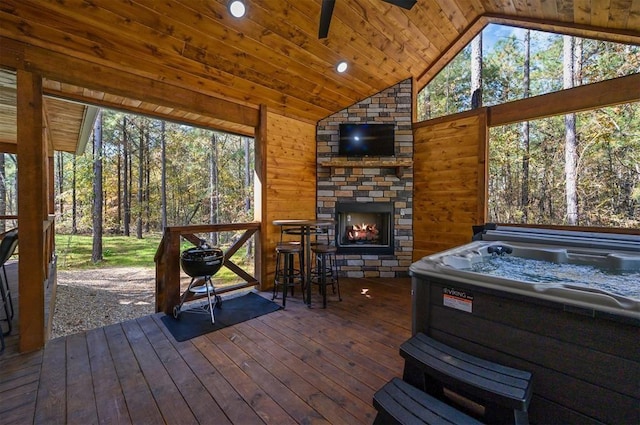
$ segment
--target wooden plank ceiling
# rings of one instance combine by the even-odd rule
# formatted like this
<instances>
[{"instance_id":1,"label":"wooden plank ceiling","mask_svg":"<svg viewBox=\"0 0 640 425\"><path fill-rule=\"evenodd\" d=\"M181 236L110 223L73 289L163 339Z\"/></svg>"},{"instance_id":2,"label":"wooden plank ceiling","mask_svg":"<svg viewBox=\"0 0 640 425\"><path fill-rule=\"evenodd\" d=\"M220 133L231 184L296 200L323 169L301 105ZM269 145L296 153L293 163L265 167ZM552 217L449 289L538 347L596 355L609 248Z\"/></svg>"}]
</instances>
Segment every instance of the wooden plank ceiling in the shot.
<instances>
[{"instance_id":1,"label":"wooden plank ceiling","mask_svg":"<svg viewBox=\"0 0 640 425\"><path fill-rule=\"evenodd\" d=\"M57 151L76 153L81 153L87 143L95 113L94 108L79 103L66 101L46 96L43 103L44 107L46 139L48 143L50 152ZM0 69L0 152L15 153L17 149L17 127L16 122L17 118L16 99L16 76L14 72Z\"/></svg>"},{"instance_id":2,"label":"wooden plank ceiling","mask_svg":"<svg viewBox=\"0 0 640 425\"><path fill-rule=\"evenodd\" d=\"M444 64L486 24L492 22L520 22L520 25L634 43L640 43L640 0L420 0L408 11L379 0L336 0L328 38L319 41L317 37L321 0L247 0L247 16L238 20L227 12L227 0L1 0L0 5L0 36L81 59L97 65L211 96L254 108L264 104L273 111L313 123L407 78L415 78L418 88L428 82ZM72 97L93 99L96 103L119 104L128 109L158 114L220 128L226 127L214 116L208 117L160 104L112 97L91 87L85 89L51 81L44 86L52 90L75 93ZM342 59L351 65L346 73L338 74L334 67ZM246 134L250 129L236 126L235 131Z\"/></svg>"}]
</instances>

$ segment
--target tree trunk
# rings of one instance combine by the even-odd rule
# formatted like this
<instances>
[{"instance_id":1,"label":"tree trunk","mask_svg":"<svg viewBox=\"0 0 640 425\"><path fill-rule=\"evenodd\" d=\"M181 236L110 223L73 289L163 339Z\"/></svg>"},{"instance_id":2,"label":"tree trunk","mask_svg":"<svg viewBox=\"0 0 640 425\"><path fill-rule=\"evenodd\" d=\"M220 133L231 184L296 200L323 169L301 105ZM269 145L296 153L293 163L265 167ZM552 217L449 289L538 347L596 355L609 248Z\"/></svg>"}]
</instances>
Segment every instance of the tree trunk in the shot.
<instances>
[{"instance_id":1,"label":"tree trunk","mask_svg":"<svg viewBox=\"0 0 640 425\"><path fill-rule=\"evenodd\" d=\"M59 151L57 156L58 158L58 168L57 172L59 205L59 211L61 218L64 213L64 200L63 196L64 188L64 156L63 152Z\"/></svg>"},{"instance_id":2,"label":"tree trunk","mask_svg":"<svg viewBox=\"0 0 640 425\"><path fill-rule=\"evenodd\" d=\"M118 144L117 159L117 209L116 226L116 230L117 234L121 234L122 216L122 141ZM124 125L122 134L124 135Z\"/></svg>"},{"instance_id":3,"label":"tree trunk","mask_svg":"<svg viewBox=\"0 0 640 425\"><path fill-rule=\"evenodd\" d=\"M167 205L166 182L166 125L164 120L161 123L161 224L163 233L167 225Z\"/></svg>"},{"instance_id":4,"label":"tree trunk","mask_svg":"<svg viewBox=\"0 0 640 425\"><path fill-rule=\"evenodd\" d=\"M430 119L431 117L432 110L431 109L431 98L430 93L431 91L427 85L424 90L425 90L424 104L425 106L425 119Z\"/></svg>"},{"instance_id":5,"label":"tree trunk","mask_svg":"<svg viewBox=\"0 0 640 425\"><path fill-rule=\"evenodd\" d=\"M523 151L522 166L521 206L522 214L522 223L527 223L529 214L529 172L530 150L530 128L529 121L522 122L522 147ZM524 36L524 62L523 71L524 77L523 82L524 90L523 97L527 99L530 95L530 30L526 30Z\"/></svg>"},{"instance_id":6,"label":"tree trunk","mask_svg":"<svg viewBox=\"0 0 640 425\"><path fill-rule=\"evenodd\" d=\"M472 40L471 67L471 108L474 109L482 106L482 65L483 67L482 58L482 34L481 32Z\"/></svg>"},{"instance_id":7,"label":"tree trunk","mask_svg":"<svg viewBox=\"0 0 640 425\"><path fill-rule=\"evenodd\" d=\"M244 147L244 170L245 174L244 183L245 205L245 213L248 217L251 207L251 198L249 195L251 192L252 178L251 180L252 175L250 167L251 162L250 149L250 139L247 137L243 137ZM247 243L246 258L251 258L253 255L253 243L254 239L252 237Z\"/></svg>"},{"instance_id":8,"label":"tree trunk","mask_svg":"<svg viewBox=\"0 0 640 425\"><path fill-rule=\"evenodd\" d=\"M145 127L143 122L141 120L140 127L139 150L138 160L139 158L138 167L138 176L137 199L137 205L136 236L138 239L142 239L142 233L143 191L144 165L144 137Z\"/></svg>"},{"instance_id":9,"label":"tree trunk","mask_svg":"<svg viewBox=\"0 0 640 425\"><path fill-rule=\"evenodd\" d=\"M93 235L92 262L97 263L103 259L102 252L102 222L103 218L102 197L102 113L99 111L94 128L94 165L93 163L94 176L93 193L94 191L93 208Z\"/></svg>"},{"instance_id":10,"label":"tree trunk","mask_svg":"<svg viewBox=\"0 0 640 425\"><path fill-rule=\"evenodd\" d=\"M0 215L7 215L6 190L6 180L5 157L5 153L0 153ZM0 232L6 232L6 220L0 220Z\"/></svg>"},{"instance_id":11,"label":"tree trunk","mask_svg":"<svg viewBox=\"0 0 640 425\"><path fill-rule=\"evenodd\" d=\"M150 207L150 168L151 170L150 161L150 149L151 145L150 138L151 137L150 133L149 128L147 128L146 135L146 153L144 162L145 166L144 189L144 195L143 199L145 216L144 225L144 232L149 233L150 229L151 214Z\"/></svg>"},{"instance_id":12,"label":"tree trunk","mask_svg":"<svg viewBox=\"0 0 640 425\"><path fill-rule=\"evenodd\" d=\"M216 134L212 132L211 137L211 151L209 167L209 189L210 197L209 195L210 224L215 224L218 220L218 198L219 194L218 189L218 173L217 169L218 159L218 154ZM218 232L210 232L210 239L213 246L218 246Z\"/></svg>"},{"instance_id":13,"label":"tree trunk","mask_svg":"<svg viewBox=\"0 0 640 425\"><path fill-rule=\"evenodd\" d=\"M127 119L124 115L122 124L123 132L123 202L124 218L123 216L124 232L124 236L130 236L130 222L131 218L130 213L130 170L131 166L130 157L130 149L129 140L126 128Z\"/></svg>"},{"instance_id":14,"label":"tree trunk","mask_svg":"<svg viewBox=\"0 0 640 425\"><path fill-rule=\"evenodd\" d=\"M566 207L566 220L568 225L576 225L578 222L577 199L577 148L576 131L575 114L567 114L565 117L565 182ZM571 36L563 36L563 86L565 90L574 87L574 38Z\"/></svg>"},{"instance_id":15,"label":"tree trunk","mask_svg":"<svg viewBox=\"0 0 640 425\"><path fill-rule=\"evenodd\" d=\"M75 155L73 156L72 171L72 229L71 231L73 235L77 234L77 160Z\"/></svg>"}]
</instances>

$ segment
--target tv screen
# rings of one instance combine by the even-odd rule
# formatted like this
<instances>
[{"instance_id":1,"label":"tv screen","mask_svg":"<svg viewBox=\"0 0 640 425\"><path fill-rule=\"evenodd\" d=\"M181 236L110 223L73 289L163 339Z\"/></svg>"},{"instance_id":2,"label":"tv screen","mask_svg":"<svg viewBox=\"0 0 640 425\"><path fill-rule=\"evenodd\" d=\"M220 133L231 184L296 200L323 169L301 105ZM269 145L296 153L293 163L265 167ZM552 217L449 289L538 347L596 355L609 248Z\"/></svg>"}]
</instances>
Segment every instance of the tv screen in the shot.
<instances>
[{"instance_id":1,"label":"tv screen","mask_svg":"<svg viewBox=\"0 0 640 425\"><path fill-rule=\"evenodd\" d=\"M339 125L339 155L344 156L395 156L394 141L394 124L362 124L347 123Z\"/></svg>"}]
</instances>

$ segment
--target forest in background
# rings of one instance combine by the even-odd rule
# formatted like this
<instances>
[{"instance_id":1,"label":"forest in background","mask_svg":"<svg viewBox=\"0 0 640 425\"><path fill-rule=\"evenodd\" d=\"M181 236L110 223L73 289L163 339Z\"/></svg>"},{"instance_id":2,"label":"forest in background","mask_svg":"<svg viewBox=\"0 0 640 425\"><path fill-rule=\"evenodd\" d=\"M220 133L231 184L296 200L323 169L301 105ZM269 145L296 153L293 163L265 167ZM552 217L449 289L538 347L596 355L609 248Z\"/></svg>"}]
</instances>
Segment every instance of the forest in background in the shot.
<instances>
[{"instance_id":1,"label":"forest in background","mask_svg":"<svg viewBox=\"0 0 640 425\"><path fill-rule=\"evenodd\" d=\"M161 232L165 226L210 223L253 222L254 139L110 110L102 110L98 115L90 141L83 155L55 152L54 162L56 233L61 234L94 234L94 262L102 259L101 238L103 234L141 237L145 234ZM0 214L17 215L17 189L16 156L9 154L0 154ZM229 233L211 233L208 240L215 245L230 244L236 235ZM10 221L0 220L0 231L18 225ZM251 255L249 243L246 250L247 257Z\"/></svg>"},{"instance_id":2,"label":"forest in background","mask_svg":"<svg viewBox=\"0 0 640 425\"><path fill-rule=\"evenodd\" d=\"M146 235L152 235L155 241L166 226L196 224L249 222L254 220L253 192L255 155L253 138L213 131L111 110L101 110L96 119L91 137L82 155L60 152L54 152L54 178L56 229L57 235L93 235L93 251L91 256L94 263L103 260L102 235L131 236L141 239ZM17 215L17 163L15 154L0 153L0 215ZM242 232L214 232L202 237L215 246L227 246L234 242ZM240 251L249 261L252 257L253 241L251 239ZM0 232L17 226L17 220L0 220ZM83 244L82 239L74 240L74 244Z\"/></svg>"},{"instance_id":3,"label":"forest in background","mask_svg":"<svg viewBox=\"0 0 640 425\"><path fill-rule=\"evenodd\" d=\"M59 230L73 233L90 232L95 225L93 212L102 206L102 224L105 233L128 235L133 232L140 237L143 232L160 231L167 225L177 225L253 221L253 139L104 109L97 118L92 138L94 146L88 146L84 155L79 156L58 152L55 159L56 179L56 210Z\"/></svg>"},{"instance_id":4,"label":"forest in background","mask_svg":"<svg viewBox=\"0 0 640 425\"><path fill-rule=\"evenodd\" d=\"M142 239L144 233L158 233L167 225L240 222L253 221L254 139L103 109L86 152L80 156L55 152L55 206L57 233L132 235ZM640 103L632 103L546 119L492 128L490 136L489 185L489 221L510 223L559 224L640 228ZM487 48L480 35L452 61L418 96L418 117L426 119L467 110L473 106L498 104L575 86L640 72L640 47L577 38L520 29ZM16 214L16 155L0 154L0 214ZM0 232L16 224L0 220ZM217 241L217 234L211 234L212 242L217 245L228 241ZM234 236L220 234L224 239Z\"/></svg>"},{"instance_id":5,"label":"forest in background","mask_svg":"<svg viewBox=\"0 0 640 425\"><path fill-rule=\"evenodd\" d=\"M640 103L632 103L545 119L491 128L489 143L489 219L494 222L640 228ZM485 40L491 33L488 27L418 94L418 119L424 120L468 110L473 107L494 105L640 72L640 47L520 29L515 30L490 45Z\"/></svg>"}]
</instances>

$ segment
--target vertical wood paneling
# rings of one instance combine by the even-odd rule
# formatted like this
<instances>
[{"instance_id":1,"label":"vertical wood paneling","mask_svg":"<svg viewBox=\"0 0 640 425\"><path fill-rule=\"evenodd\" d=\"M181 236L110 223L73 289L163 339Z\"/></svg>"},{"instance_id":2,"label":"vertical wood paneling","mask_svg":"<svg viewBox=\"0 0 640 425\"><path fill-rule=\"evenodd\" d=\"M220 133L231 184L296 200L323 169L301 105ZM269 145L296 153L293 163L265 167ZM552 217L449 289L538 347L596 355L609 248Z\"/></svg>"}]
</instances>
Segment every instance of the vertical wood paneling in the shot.
<instances>
[{"instance_id":1,"label":"vertical wood paneling","mask_svg":"<svg viewBox=\"0 0 640 425\"><path fill-rule=\"evenodd\" d=\"M283 116L272 112L266 112L265 135L262 139L263 166L262 235L263 270L262 289L269 288L272 284L275 265L275 246L280 237L280 229L272 225L273 220L282 219L315 219L316 201L316 133L314 125Z\"/></svg>"},{"instance_id":2,"label":"vertical wood paneling","mask_svg":"<svg viewBox=\"0 0 640 425\"><path fill-rule=\"evenodd\" d=\"M472 225L484 223L486 216L486 197L487 117L485 108L426 122L416 126L414 133L414 176L416 183L414 191L414 251L413 260L416 261L426 255L469 242L472 235Z\"/></svg>"}]
</instances>

